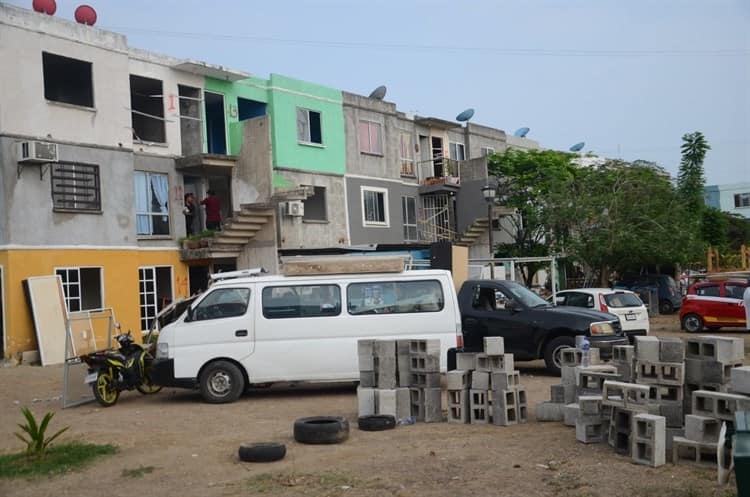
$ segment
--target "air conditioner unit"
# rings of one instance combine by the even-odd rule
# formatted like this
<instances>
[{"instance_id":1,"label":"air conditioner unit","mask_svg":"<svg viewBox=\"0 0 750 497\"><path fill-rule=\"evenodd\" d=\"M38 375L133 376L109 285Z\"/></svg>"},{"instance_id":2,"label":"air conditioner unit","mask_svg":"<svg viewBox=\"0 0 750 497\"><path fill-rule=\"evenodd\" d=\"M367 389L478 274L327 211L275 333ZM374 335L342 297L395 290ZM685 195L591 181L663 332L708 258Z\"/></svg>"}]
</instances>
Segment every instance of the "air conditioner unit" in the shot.
<instances>
[{"instance_id":1,"label":"air conditioner unit","mask_svg":"<svg viewBox=\"0 0 750 497\"><path fill-rule=\"evenodd\" d=\"M289 216L304 216L304 203L301 201L288 201L285 205L285 214Z\"/></svg>"},{"instance_id":2,"label":"air conditioner unit","mask_svg":"<svg viewBox=\"0 0 750 497\"><path fill-rule=\"evenodd\" d=\"M35 163L56 162L58 159L58 145L54 143L50 143L37 141L23 141L17 143L18 149L18 163Z\"/></svg>"}]
</instances>

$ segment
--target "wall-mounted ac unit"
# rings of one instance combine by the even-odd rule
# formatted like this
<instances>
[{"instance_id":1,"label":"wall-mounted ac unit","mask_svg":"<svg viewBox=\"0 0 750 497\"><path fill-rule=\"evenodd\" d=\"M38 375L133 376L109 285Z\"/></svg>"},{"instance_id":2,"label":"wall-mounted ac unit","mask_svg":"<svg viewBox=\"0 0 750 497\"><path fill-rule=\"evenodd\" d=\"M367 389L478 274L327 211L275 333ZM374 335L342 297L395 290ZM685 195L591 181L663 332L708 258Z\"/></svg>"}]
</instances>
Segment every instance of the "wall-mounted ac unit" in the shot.
<instances>
[{"instance_id":1,"label":"wall-mounted ac unit","mask_svg":"<svg viewBox=\"0 0 750 497\"><path fill-rule=\"evenodd\" d=\"M54 143L50 143L37 141L23 141L17 143L18 151L18 163L37 163L56 162L58 159L58 145Z\"/></svg>"},{"instance_id":2,"label":"wall-mounted ac unit","mask_svg":"<svg viewBox=\"0 0 750 497\"><path fill-rule=\"evenodd\" d=\"M298 201L290 201L286 202L285 207L285 214L288 216L304 216L304 202L296 200Z\"/></svg>"}]
</instances>

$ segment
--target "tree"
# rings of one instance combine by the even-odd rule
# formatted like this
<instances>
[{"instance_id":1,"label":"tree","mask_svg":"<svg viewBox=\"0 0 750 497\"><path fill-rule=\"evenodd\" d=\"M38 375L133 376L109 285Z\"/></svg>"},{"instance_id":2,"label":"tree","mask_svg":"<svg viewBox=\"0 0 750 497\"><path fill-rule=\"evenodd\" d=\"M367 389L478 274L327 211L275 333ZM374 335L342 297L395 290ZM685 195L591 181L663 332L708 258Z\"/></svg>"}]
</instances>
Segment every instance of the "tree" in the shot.
<instances>
[{"instance_id":1,"label":"tree","mask_svg":"<svg viewBox=\"0 0 750 497\"><path fill-rule=\"evenodd\" d=\"M704 207L701 220L701 235L703 241L712 246L724 248L728 242L728 233L730 225L729 215L721 210L711 207Z\"/></svg>"},{"instance_id":2,"label":"tree","mask_svg":"<svg viewBox=\"0 0 750 497\"><path fill-rule=\"evenodd\" d=\"M704 204L703 197L705 182L703 164L706 154L710 147L702 133L697 131L692 133L686 134L682 137L683 143L681 147L682 157L679 168L678 179L678 192L681 199L684 203L688 213L694 220L698 220Z\"/></svg>"}]
</instances>

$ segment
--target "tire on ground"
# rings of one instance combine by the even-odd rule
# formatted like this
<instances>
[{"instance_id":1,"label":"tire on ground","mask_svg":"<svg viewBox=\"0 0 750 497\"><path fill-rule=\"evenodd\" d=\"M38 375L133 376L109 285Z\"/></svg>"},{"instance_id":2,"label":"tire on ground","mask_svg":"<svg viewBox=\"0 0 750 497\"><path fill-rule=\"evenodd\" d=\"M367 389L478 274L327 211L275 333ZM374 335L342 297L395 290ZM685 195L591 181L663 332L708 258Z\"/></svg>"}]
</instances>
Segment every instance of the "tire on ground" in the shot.
<instances>
[{"instance_id":1,"label":"tire on ground","mask_svg":"<svg viewBox=\"0 0 750 497\"><path fill-rule=\"evenodd\" d=\"M200 392L205 402L210 403L227 403L236 401L244 390L244 378L242 373L238 366L231 362L222 360L218 360L208 364L200 374Z\"/></svg>"},{"instance_id":2,"label":"tire on ground","mask_svg":"<svg viewBox=\"0 0 750 497\"><path fill-rule=\"evenodd\" d=\"M358 428L363 431L380 431L392 429L396 426L396 420L394 416L390 415L366 415L358 417Z\"/></svg>"},{"instance_id":3,"label":"tire on ground","mask_svg":"<svg viewBox=\"0 0 750 497\"><path fill-rule=\"evenodd\" d=\"M549 372L558 375L562 374L560 365L556 364L555 365L554 356L559 354L558 349L575 346L575 339L571 336L560 336L553 339L545 346L544 355L545 364Z\"/></svg>"},{"instance_id":4,"label":"tire on ground","mask_svg":"<svg viewBox=\"0 0 750 497\"><path fill-rule=\"evenodd\" d=\"M246 462L268 462L277 461L285 457L286 453L286 447L284 444L271 442L269 443L260 443L244 444L240 445L238 453L240 460Z\"/></svg>"},{"instance_id":5,"label":"tire on ground","mask_svg":"<svg viewBox=\"0 0 750 497\"><path fill-rule=\"evenodd\" d=\"M343 442L349 437L349 423L347 419L343 417L331 416L314 416L297 419L294 423L294 437L297 442L308 444L334 444Z\"/></svg>"}]
</instances>

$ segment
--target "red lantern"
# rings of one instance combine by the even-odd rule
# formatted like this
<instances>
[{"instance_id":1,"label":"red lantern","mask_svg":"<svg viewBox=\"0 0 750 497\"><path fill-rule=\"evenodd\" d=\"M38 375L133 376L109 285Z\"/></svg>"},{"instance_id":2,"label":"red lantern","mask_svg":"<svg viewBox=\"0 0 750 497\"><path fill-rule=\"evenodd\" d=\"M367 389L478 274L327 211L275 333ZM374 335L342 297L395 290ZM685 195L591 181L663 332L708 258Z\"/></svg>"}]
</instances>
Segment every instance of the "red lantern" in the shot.
<instances>
[{"instance_id":1,"label":"red lantern","mask_svg":"<svg viewBox=\"0 0 750 497\"><path fill-rule=\"evenodd\" d=\"M97 19L97 15L95 10L91 6L87 5L80 5L75 11L74 15L77 22L86 25L93 26Z\"/></svg>"},{"instance_id":2,"label":"red lantern","mask_svg":"<svg viewBox=\"0 0 750 497\"><path fill-rule=\"evenodd\" d=\"M55 0L33 0L32 6L35 11L41 13L45 13L51 16L55 14L57 6Z\"/></svg>"}]
</instances>

